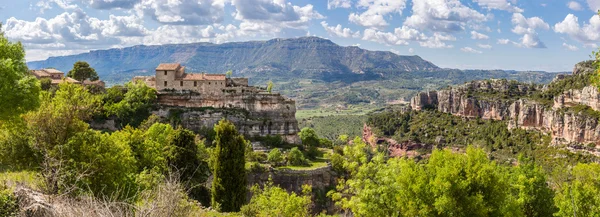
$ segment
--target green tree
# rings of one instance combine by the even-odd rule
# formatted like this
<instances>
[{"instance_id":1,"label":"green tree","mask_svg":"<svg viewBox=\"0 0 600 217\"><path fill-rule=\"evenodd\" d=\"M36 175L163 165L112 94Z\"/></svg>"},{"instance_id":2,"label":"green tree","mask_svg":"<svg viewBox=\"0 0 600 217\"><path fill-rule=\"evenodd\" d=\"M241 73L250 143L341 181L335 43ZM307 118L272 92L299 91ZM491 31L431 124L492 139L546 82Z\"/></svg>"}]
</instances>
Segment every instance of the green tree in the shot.
<instances>
[{"instance_id":1,"label":"green tree","mask_svg":"<svg viewBox=\"0 0 600 217\"><path fill-rule=\"evenodd\" d=\"M244 203L246 195L246 183L245 160L245 140L243 136L239 134L234 125L230 122L226 120L221 120L214 128L216 135L214 142L216 143L215 152L215 159L213 168L212 199L212 205L215 207L220 207L222 211L229 212L237 212Z\"/></svg>"},{"instance_id":2,"label":"green tree","mask_svg":"<svg viewBox=\"0 0 600 217\"><path fill-rule=\"evenodd\" d=\"M176 130L171 133L167 139L167 143L171 151L168 160L168 165L177 171L178 171L182 178L182 181L190 181L196 184L205 182L209 175L208 163L203 159L199 159L200 154L199 152L201 151L196 143L196 136L192 131L185 129L180 126Z\"/></svg>"},{"instance_id":3,"label":"green tree","mask_svg":"<svg viewBox=\"0 0 600 217\"><path fill-rule=\"evenodd\" d=\"M98 103L98 99L85 90L81 85L62 83L53 98L48 92L41 93L41 104L38 110L27 113L24 117L28 133L31 137L31 147L35 153L40 163L41 174L44 178L48 189L51 193L58 193L60 185L59 180L65 171L60 170L67 159L65 155L66 154L65 145L74 136L87 130L89 126L84 121L89 119L97 107Z\"/></svg>"},{"instance_id":4,"label":"green tree","mask_svg":"<svg viewBox=\"0 0 600 217\"><path fill-rule=\"evenodd\" d=\"M317 147L319 144L319 138L314 129L307 127L304 128L303 127L299 133L299 136L302 141L302 145L303 145L308 148L309 147Z\"/></svg>"},{"instance_id":5,"label":"green tree","mask_svg":"<svg viewBox=\"0 0 600 217\"><path fill-rule=\"evenodd\" d=\"M67 76L79 81L83 81L88 79L92 81L95 81L99 79L99 78L96 72L87 62L83 61L76 61L78 62L74 63L73 68L68 72Z\"/></svg>"},{"instance_id":6,"label":"green tree","mask_svg":"<svg viewBox=\"0 0 600 217\"><path fill-rule=\"evenodd\" d=\"M59 183L62 192L74 192L74 193L91 191L95 196L112 196L117 195L117 199L122 199L129 198L135 195L135 185L136 161L130 148L124 144L116 143L111 140L108 134L104 134L94 130L87 130L71 137L62 150L65 154L62 165L65 168L57 168L60 170L65 170L60 173Z\"/></svg>"},{"instance_id":7,"label":"green tree","mask_svg":"<svg viewBox=\"0 0 600 217\"><path fill-rule=\"evenodd\" d=\"M130 82L125 85L126 93L119 92L120 88L109 88L104 98L105 101L104 108L109 115L115 115L120 121L122 126L130 125L136 127L150 116L151 109L156 99L157 99L156 90L147 86L143 81L139 81L135 82Z\"/></svg>"},{"instance_id":8,"label":"green tree","mask_svg":"<svg viewBox=\"0 0 600 217\"><path fill-rule=\"evenodd\" d=\"M511 178L511 186L513 190L513 195L516 195L518 203L524 216L533 217L552 216L557 210L553 200L554 198L554 191L549 187L546 175L542 169L531 161L522 157L519 160L519 165L514 168L510 176Z\"/></svg>"},{"instance_id":9,"label":"green tree","mask_svg":"<svg viewBox=\"0 0 600 217\"><path fill-rule=\"evenodd\" d=\"M270 93L272 93L272 90L274 86L274 83L271 81L269 81L267 85L267 91Z\"/></svg>"},{"instance_id":10,"label":"green tree","mask_svg":"<svg viewBox=\"0 0 600 217\"><path fill-rule=\"evenodd\" d=\"M20 42L14 43L10 42L4 35L4 32L1 31L2 27L0 23L0 102L2 102L2 107L0 110L0 121L11 119L19 115L36 108L39 106L39 101L40 85L38 80L28 74L28 69L25 62L25 53L22 45Z\"/></svg>"},{"instance_id":11,"label":"green tree","mask_svg":"<svg viewBox=\"0 0 600 217\"><path fill-rule=\"evenodd\" d=\"M307 164L307 161L304 156L302 152L296 147L293 147L289 152L287 156L287 160L289 165L294 166L303 166Z\"/></svg>"},{"instance_id":12,"label":"green tree","mask_svg":"<svg viewBox=\"0 0 600 217\"><path fill-rule=\"evenodd\" d=\"M279 149L277 148L273 148L269 153L267 159L268 161L276 166L281 164L284 160L283 155Z\"/></svg>"},{"instance_id":13,"label":"green tree","mask_svg":"<svg viewBox=\"0 0 600 217\"><path fill-rule=\"evenodd\" d=\"M294 193L289 193L284 189L274 186L271 180L264 185L263 189L261 189L256 185L252 187L253 196L249 203L241 208L241 212L244 216L253 217L265 217L269 216L290 217L301 217L310 216L310 212L309 208L311 204L311 199L310 195L311 187L307 185L303 186L303 195L301 196Z\"/></svg>"},{"instance_id":14,"label":"green tree","mask_svg":"<svg viewBox=\"0 0 600 217\"><path fill-rule=\"evenodd\" d=\"M232 74L232 70L228 70L226 73L226 76L229 78L231 78Z\"/></svg>"},{"instance_id":15,"label":"green tree","mask_svg":"<svg viewBox=\"0 0 600 217\"><path fill-rule=\"evenodd\" d=\"M600 216L600 164L594 163L588 164L579 164L573 167L571 174L571 182L561 183L560 187L557 192L555 199L556 204L559 210L554 216L585 216L596 217Z\"/></svg>"},{"instance_id":16,"label":"green tree","mask_svg":"<svg viewBox=\"0 0 600 217\"><path fill-rule=\"evenodd\" d=\"M50 90L52 84L52 80L48 78L43 78L40 80L41 88L41 89L46 91Z\"/></svg>"}]
</instances>

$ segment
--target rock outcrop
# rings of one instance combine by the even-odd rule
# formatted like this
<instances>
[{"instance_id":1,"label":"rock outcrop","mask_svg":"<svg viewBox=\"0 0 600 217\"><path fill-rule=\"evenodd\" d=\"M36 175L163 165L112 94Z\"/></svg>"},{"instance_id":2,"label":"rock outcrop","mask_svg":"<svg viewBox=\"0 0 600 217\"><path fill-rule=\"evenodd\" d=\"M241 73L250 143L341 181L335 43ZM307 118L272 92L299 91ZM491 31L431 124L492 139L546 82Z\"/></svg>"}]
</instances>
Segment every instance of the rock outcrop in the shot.
<instances>
[{"instance_id":1,"label":"rock outcrop","mask_svg":"<svg viewBox=\"0 0 600 217\"><path fill-rule=\"evenodd\" d=\"M443 90L420 93L411 100L411 109L418 110L429 108L459 116L470 118L478 118L508 121L508 128L519 128L539 130L548 133L552 136L554 144L568 144L572 143L587 144L592 143L600 145L600 131L599 118L584 111L570 108L577 106L591 109L596 112L600 111L600 92L596 86L587 86L582 89L576 89L566 90L561 94L554 97L554 102L552 106L543 103L529 98L537 91L547 91L545 89L537 90L535 85L526 85L504 80L487 80L485 81L475 81L459 86ZM594 72L587 61L576 65L573 71L573 76ZM568 77L568 75L555 79L560 80Z\"/></svg>"},{"instance_id":2,"label":"rock outcrop","mask_svg":"<svg viewBox=\"0 0 600 217\"><path fill-rule=\"evenodd\" d=\"M299 143L298 132L298 123L295 117L296 108L294 101L286 98L279 94L263 93L227 93L225 97L217 97L190 92L174 92L170 93L162 93L158 95L158 100L159 108L152 113L166 119L177 119L183 127L193 130L198 131L204 128L211 128L219 121L224 118L234 122L240 133L251 136L281 135L287 142L294 143Z\"/></svg>"}]
</instances>

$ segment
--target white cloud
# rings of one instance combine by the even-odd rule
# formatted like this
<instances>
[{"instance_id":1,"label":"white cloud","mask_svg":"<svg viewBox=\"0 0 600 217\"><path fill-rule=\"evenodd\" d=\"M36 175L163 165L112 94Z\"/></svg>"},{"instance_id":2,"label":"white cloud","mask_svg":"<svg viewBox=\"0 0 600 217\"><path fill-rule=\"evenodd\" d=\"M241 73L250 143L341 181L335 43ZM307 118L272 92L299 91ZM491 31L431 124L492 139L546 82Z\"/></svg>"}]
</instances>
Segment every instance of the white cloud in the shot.
<instances>
[{"instance_id":1,"label":"white cloud","mask_svg":"<svg viewBox=\"0 0 600 217\"><path fill-rule=\"evenodd\" d=\"M452 48L455 46L451 45L447 45L444 41L454 41L457 39L453 36L442 33L438 33L436 32L433 37L429 37L426 41L422 41L418 43L423 47L432 48Z\"/></svg>"},{"instance_id":2,"label":"white cloud","mask_svg":"<svg viewBox=\"0 0 600 217\"><path fill-rule=\"evenodd\" d=\"M396 28L393 33L380 31L373 29L365 29L363 35L362 40L374 41L382 44L391 45L408 45L410 41L424 42L431 39L429 37L415 29L405 26L400 27L402 28ZM441 39L447 39L446 37Z\"/></svg>"},{"instance_id":3,"label":"white cloud","mask_svg":"<svg viewBox=\"0 0 600 217\"><path fill-rule=\"evenodd\" d=\"M414 49L412 48L410 48L408 49L409 53L414 53Z\"/></svg>"},{"instance_id":4,"label":"white cloud","mask_svg":"<svg viewBox=\"0 0 600 217\"><path fill-rule=\"evenodd\" d=\"M500 44L505 45L510 43L512 41L508 39L498 39L497 42L497 44Z\"/></svg>"},{"instance_id":5,"label":"white cloud","mask_svg":"<svg viewBox=\"0 0 600 217\"><path fill-rule=\"evenodd\" d=\"M579 11L583 10L583 8L581 4L577 2L573 1L571 1L567 3L568 8L570 8L572 10Z\"/></svg>"},{"instance_id":6,"label":"white cloud","mask_svg":"<svg viewBox=\"0 0 600 217\"><path fill-rule=\"evenodd\" d=\"M477 44L478 47L484 49L491 49L492 47L492 45L486 44Z\"/></svg>"},{"instance_id":7,"label":"white cloud","mask_svg":"<svg viewBox=\"0 0 600 217\"><path fill-rule=\"evenodd\" d=\"M102 20L88 16L79 9L71 13L62 13L53 18L49 19L39 18L34 21L29 21L19 20L13 17L9 18L4 27L6 36L11 39L21 41L31 48L37 48L49 43L76 45L80 47L97 47L104 48L104 46L118 43L121 37L131 37L142 36L148 33L141 23L143 21L134 15L126 16L117 16L111 15L108 20Z\"/></svg>"},{"instance_id":8,"label":"white cloud","mask_svg":"<svg viewBox=\"0 0 600 217\"><path fill-rule=\"evenodd\" d=\"M480 40L489 39L489 36L485 35L486 34L479 33L475 31L471 31L471 38L474 39Z\"/></svg>"},{"instance_id":9,"label":"white cloud","mask_svg":"<svg viewBox=\"0 0 600 217\"><path fill-rule=\"evenodd\" d=\"M578 47L576 46L565 43L564 42L562 46L568 50L573 51L577 51L578 49Z\"/></svg>"},{"instance_id":10,"label":"white cloud","mask_svg":"<svg viewBox=\"0 0 600 217\"><path fill-rule=\"evenodd\" d=\"M569 35L572 38L584 44L592 44L596 43L600 41L600 16L595 15L590 18L589 23L584 22L583 26L579 26L578 17L572 14L568 14L564 20L554 25L554 30L555 32Z\"/></svg>"},{"instance_id":11,"label":"white cloud","mask_svg":"<svg viewBox=\"0 0 600 217\"><path fill-rule=\"evenodd\" d=\"M390 53L391 52L397 55L401 55L400 51L394 49L390 49Z\"/></svg>"},{"instance_id":12,"label":"white cloud","mask_svg":"<svg viewBox=\"0 0 600 217\"><path fill-rule=\"evenodd\" d=\"M600 1L596 0L587 0L588 5L591 11L592 10L594 12L598 12L596 11L600 10Z\"/></svg>"},{"instance_id":13,"label":"white cloud","mask_svg":"<svg viewBox=\"0 0 600 217\"><path fill-rule=\"evenodd\" d=\"M477 50L470 47L464 47L460 49L461 51L469 53L475 53L480 54L484 52Z\"/></svg>"},{"instance_id":14,"label":"white cloud","mask_svg":"<svg viewBox=\"0 0 600 217\"><path fill-rule=\"evenodd\" d=\"M512 22L514 26L512 32L523 36L519 45L524 47L531 48L546 48L545 44L540 40L536 31L537 29L548 30L550 26L544 21L538 17L525 18L522 14L518 13L514 13L512 17Z\"/></svg>"},{"instance_id":15,"label":"white cloud","mask_svg":"<svg viewBox=\"0 0 600 217\"><path fill-rule=\"evenodd\" d=\"M348 28L344 28L339 24L336 26L329 26L327 22L322 20L321 24L325 30L329 33L329 35L346 38L360 38L360 31L355 32Z\"/></svg>"},{"instance_id":16,"label":"white cloud","mask_svg":"<svg viewBox=\"0 0 600 217\"><path fill-rule=\"evenodd\" d=\"M517 7L512 4L516 4L516 0L512 0L513 3L510 2L506 0L473 0L473 2L477 2L479 6L489 9L505 10L506 11L514 13L522 13L523 9Z\"/></svg>"},{"instance_id":17,"label":"white cloud","mask_svg":"<svg viewBox=\"0 0 600 217\"><path fill-rule=\"evenodd\" d=\"M361 26L366 27L378 29L382 29L389 25L383 16L385 16L391 13L395 13L402 14L402 10L406 7L406 0L359 0L357 3L357 8L366 8L366 11L360 14L356 13L351 13L349 16L349 21L357 24Z\"/></svg>"},{"instance_id":18,"label":"white cloud","mask_svg":"<svg viewBox=\"0 0 600 217\"><path fill-rule=\"evenodd\" d=\"M302 29L307 29L310 21L316 19L322 19L326 17L317 12L311 4L306 5L302 7L293 5L285 0L233 0L233 5L237 8L234 17L237 20L241 20L240 29L248 31L271 32L275 31L278 32L285 28ZM267 29L269 28L274 28L271 30Z\"/></svg>"},{"instance_id":19,"label":"white cloud","mask_svg":"<svg viewBox=\"0 0 600 217\"><path fill-rule=\"evenodd\" d=\"M163 24L182 25L206 25L223 22L224 16L224 1L206 0L141 0L141 2L135 5L135 9L140 16L142 15L147 16L158 22ZM103 6L108 7L109 4L114 4L110 7L116 7L115 4L119 5L114 1L102 1ZM117 1L120 2L127 2L125 1Z\"/></svg>"},{"instance_id":20,"label":"white cloud","mask_svg":"<svg viewBox=\"0 0 600 217\"><path fill-rule=\"evenodd\" d=\"M343 8L350 8L351 6L351 0L328 0L328 9Z\"/></svg>"},{"instance_id":21,"label":"white cloud","mask_svg":"<svg viewBox=\"0 0 600 217\"><path fill-rule=\"evenodd\" d=\"M437 32L454 32L463 31L468 23L479 23L487 20L487 17L479 12L464 5L458 0L420 0L418 1L413 1L412 15L405 20L404 25L422 30L426 29Z\"/></svg>"},{"instance_id":22,"label":"white cloud","mask_svg":"<svg viewBox=\"0 0 600 217\"><path fill-rule=\"evenodd\" d=\"M83 0L86 2L93 8L98 9L106 9L121 8L128 9L133 8L135 4L139 3L142 0Z\"/></svg>"}]
</instances>

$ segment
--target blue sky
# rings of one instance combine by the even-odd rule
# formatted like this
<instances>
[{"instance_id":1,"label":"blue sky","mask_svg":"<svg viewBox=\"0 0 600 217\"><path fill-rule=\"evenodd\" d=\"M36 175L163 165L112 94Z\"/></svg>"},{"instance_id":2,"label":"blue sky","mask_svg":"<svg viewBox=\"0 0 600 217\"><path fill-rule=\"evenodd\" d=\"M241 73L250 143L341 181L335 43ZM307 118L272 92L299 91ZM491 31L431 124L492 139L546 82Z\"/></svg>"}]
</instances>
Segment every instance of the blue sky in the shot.
<instances>
[{"instance_id":1,"label":"blue sky","mask_svg":"<svg viewBox=\"0 0 600 217\"><path fill-rule=\"evenodd\" d=\"M600 9L600 0L371 0L18 0L0 0L0 18L6 36L15 41L21 41L26 47L28 61L44 59L48 57L80 53L92 50L124 47L142 44L152 45L159 44L205 42L222 43L226 42L296 37L311 35L330 39L343 46L359 46L364 49L390 51L403 55L418 55L442 67L466 69L506 69L525 70L570 71L575 63L588 59L592 51L597 50L600 43L600 17L594 12Z\"/></svg>"}]
</instances>

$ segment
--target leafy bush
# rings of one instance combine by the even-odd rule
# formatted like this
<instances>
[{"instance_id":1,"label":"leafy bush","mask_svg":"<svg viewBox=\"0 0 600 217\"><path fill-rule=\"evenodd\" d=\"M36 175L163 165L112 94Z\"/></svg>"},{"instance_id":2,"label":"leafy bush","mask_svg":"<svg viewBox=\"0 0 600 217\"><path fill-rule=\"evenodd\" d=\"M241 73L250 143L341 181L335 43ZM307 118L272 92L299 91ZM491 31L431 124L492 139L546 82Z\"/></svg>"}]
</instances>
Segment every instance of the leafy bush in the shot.
<instances>
[{"instance_id":1,"label":"leafy bush","mask_svg":"<svg viewBox=\"0 0 600 217\"><path fill-rule=\"evenodd\" d=\"M10 217L13 216L17 216L19 211L18 202L16 198L12 192L2 183L0 183L0 216Z\"/></svg>"},{"instance_id":2,"label":"leafy bush","mask_svg":"<svg viewBox=\"0 0 600 217\"><path fill-rule=\"evenodd\" d=\"M292 217L300 217L309 216L310 212L309 208L311 204L311 200L309 195L311 187L309 186L303 186L303 196L296 195L295 193L289 193L284 189L274 186L273 185L272 181L268 181L261 190L257 185L252 187L253 196L249 203L241 208L241 213L245 216L252 217L269 216Z\"/></svg>"},{"instance_id":3,"label":"leafy bush","mask_svg":"<svg viewBox=\"0 0 600 217\"><path fill-rule=\"evenodd\" d=\"M288 152L287 157L288 164L292 166L303 166L308 164L306 163L308 163L303 154L297 147L294 147Z\"/></svg>"},{"instance_id":4,"label":"leafy bush","mask_svg":"<svg viewBox=\"0 0 600 217\"><path fill-rule=\"evenodd\" d=\"M283 154L282 154L280 150L276 148L274 148L269 152L267 160L272 164L276 166L282 164L282 163L284 160Z\"/></svg>"}]
</instances>

